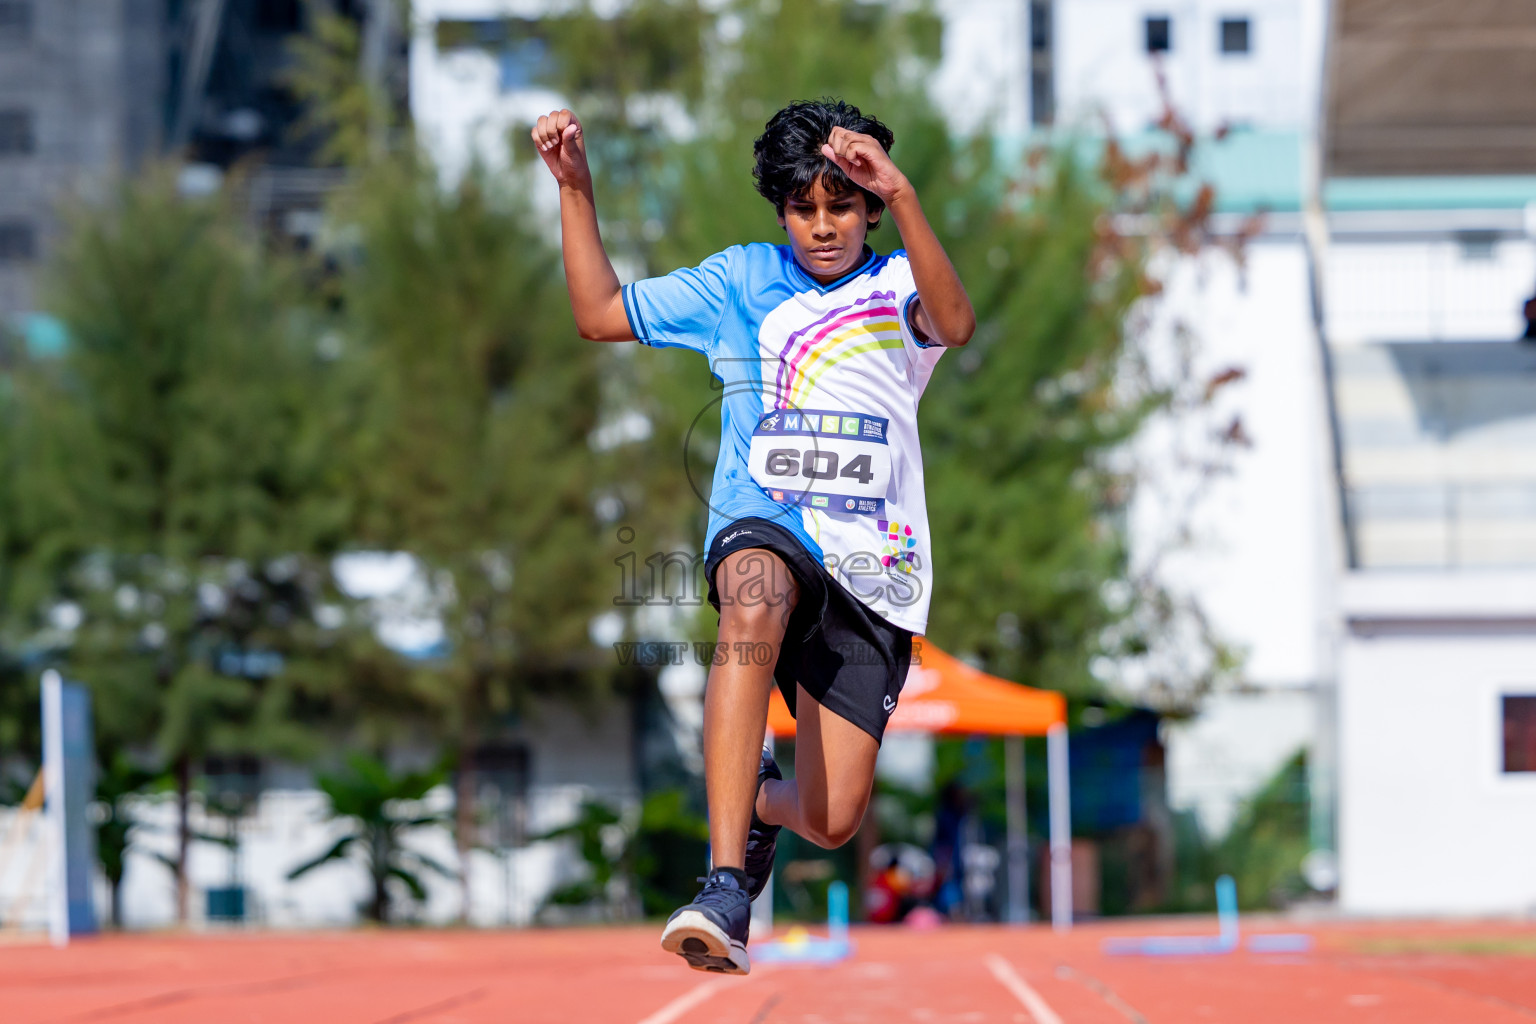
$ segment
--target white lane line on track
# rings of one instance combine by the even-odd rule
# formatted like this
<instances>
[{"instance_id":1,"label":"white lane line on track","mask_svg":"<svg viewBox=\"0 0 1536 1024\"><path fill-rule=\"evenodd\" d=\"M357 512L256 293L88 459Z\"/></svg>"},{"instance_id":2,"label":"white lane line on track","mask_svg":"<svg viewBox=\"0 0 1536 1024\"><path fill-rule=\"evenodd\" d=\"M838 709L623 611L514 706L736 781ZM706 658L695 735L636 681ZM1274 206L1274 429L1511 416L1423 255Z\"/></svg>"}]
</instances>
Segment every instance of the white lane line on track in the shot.
<instances>
[{"instance_id":1,"label":"white lane line on track","mask_svg":"<svg viewBox=\"0 0 1536 1024\"><path fill-rule=\"evenodd\" d=\"M1062 1020L1033 988L1028 985L1014 970L1010 964L999 955L991 954L986 959L986 965L996 980L1006 988L1025 1008L1037 1024L1063 1024Z\"/></svg>"},{"instance_id":2,"label":"white lane line on track","mask_svg":"<svg viewBox=\"0 0 1536 1024\"><path fill-rule=\"evenodd\" d=\"M669 1002L650 1015L642 1019L638 1024L671 1024L732 983L721 978L711 978L700 983ZM755 975L748 975L744 981L750 981Z\"/></svg>"}]
</instances>

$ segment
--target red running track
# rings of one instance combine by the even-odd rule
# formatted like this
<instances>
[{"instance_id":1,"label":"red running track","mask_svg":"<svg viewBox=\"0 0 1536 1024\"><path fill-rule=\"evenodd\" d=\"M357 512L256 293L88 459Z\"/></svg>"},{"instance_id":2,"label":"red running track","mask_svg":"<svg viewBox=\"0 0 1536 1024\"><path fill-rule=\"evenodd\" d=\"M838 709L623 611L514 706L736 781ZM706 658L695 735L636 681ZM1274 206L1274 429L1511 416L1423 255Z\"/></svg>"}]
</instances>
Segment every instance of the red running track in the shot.
<instances>
[{"instance_id":1,"label":"red running track","mask_svg":"<svg viewBox=\"0 0 1536 1024\"><path fill-rule=\"evenodd\" d=\"M0 945L0 1023L244 1024L791 1024L1136 1024L1376 1024L1532 1024L1536 1019L1536 955L1536 927L1510 924L1416 925L1327 924L1309 927L1319 946L1309 955L1142 959L1103 956L1098 943L1108 935L1215 930L1212 922L1183 920L1083 926L1060 938L1045 928L953 927L922 933L899 929L855 929L856 957L835 967L760 967L745 979L705 976L659 951L657 927L520 932L419 931L327 933L161 934L102 937L59 951L31 942Z\"/></svg>"}]
</instances>

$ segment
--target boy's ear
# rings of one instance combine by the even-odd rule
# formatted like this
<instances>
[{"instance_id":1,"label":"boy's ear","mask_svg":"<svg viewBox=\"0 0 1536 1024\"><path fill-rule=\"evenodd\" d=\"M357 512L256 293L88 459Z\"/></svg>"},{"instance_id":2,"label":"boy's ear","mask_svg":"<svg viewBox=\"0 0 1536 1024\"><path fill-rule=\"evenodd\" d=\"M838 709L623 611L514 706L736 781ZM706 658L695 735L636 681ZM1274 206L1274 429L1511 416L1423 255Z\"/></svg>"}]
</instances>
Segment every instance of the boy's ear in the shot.
<instances>
[{"instance_id":1,"label":"boy's ear","mask_svg":"<svg viewBox=\"0 0 1536 1024\"><path fill-rule=\"evenodd\" d=\"M881 208L870 211L867 215L867 230L874 230L879 227L884 211L883 205Z\"/></svg>"}]
</instances>

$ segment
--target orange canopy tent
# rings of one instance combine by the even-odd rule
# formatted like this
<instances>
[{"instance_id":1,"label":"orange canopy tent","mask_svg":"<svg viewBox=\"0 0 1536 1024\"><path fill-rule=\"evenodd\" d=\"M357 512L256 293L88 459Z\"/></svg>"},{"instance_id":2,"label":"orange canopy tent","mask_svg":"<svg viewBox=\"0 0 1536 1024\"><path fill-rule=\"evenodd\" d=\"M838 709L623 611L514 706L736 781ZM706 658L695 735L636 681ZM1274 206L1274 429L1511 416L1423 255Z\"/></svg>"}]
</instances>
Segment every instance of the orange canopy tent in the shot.
<instances>
[{"instance_id":1,"label":"orange canopy tent","mask_svg":"<svg viewBox=\"0 0 1536 1024\"><path fill-rule=\"evenodd\" d=\"M914 731L945 734L1046 735L1052 726L1066 723L1065 699L1060 693L1029 688L987 674L946 653L919 637L913 640L912 665L896 706L887 723L887 731ZM777 738L789 738L795 735L795 721L777 688L770 698L768 729Z\"/></svg>"},{"instance_id":2,"label":"orange canopy tent","mask_svg":"<svg viewBox=\"0 0 1536 1024\"><path fill-rule=\"evenodd\" d=\"M1048 737L1052 917L1057 928L1068 928L1071 920L1070 821L1065 697L1058 693L1026 687L982 672L920 638L914 638L912 663L895 709L889 717L886 730L948 734L984 734L1008 736L1006 758L1010 919L1018 923L1027 920L1027 841L1025 828L1023 735ZM777 688L771 692L767 731L775 738L793 738L797 724Z\"/></svg>"}]
</instances>

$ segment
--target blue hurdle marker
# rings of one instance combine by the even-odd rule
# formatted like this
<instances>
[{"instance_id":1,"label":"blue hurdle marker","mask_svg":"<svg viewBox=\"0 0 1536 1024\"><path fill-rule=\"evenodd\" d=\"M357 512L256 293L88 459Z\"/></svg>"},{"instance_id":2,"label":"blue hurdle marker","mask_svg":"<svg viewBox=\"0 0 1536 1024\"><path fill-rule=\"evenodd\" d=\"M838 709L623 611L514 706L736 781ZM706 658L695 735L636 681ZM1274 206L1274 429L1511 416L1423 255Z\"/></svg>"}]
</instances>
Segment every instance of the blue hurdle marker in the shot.
<instances>
[{"instance_id":1,"label":"blue hurdle marker","mask_svg":"<svg viewBox=\"0 0 1536 1024\"><path fill-rule=\"evenodd\" d=\"M828 887L828 937L824 939L810 935L805 929L798 926L791 928L784 939L753 948L751 955L754 961L766 963L835 963L852 956L853 946L849 937L849 894L846 884L835 880Z\"/></svg>"},{"instance_id":2,"label":"blue hurdle marker","mask_svg":"<svg viewBox=\"0 0 1536 1024\"><path fill-rule=\"evenodd\" d=\"M1237 950L1240 943L1239 920L1235 882L1229 875L1222 875L1216 882L1215 888L1218 914L1218 934L1214 936L1168 936L1137 938L1113 938L1103 941L1101 948L1107 955L1138 956L1201 956L1229 954ZM1312 939L1307 934L1259 934L1248 939L1247 947L1251 952L1268 953L1303 953L1312 949Z\"/></svg>"}]
</instances>

